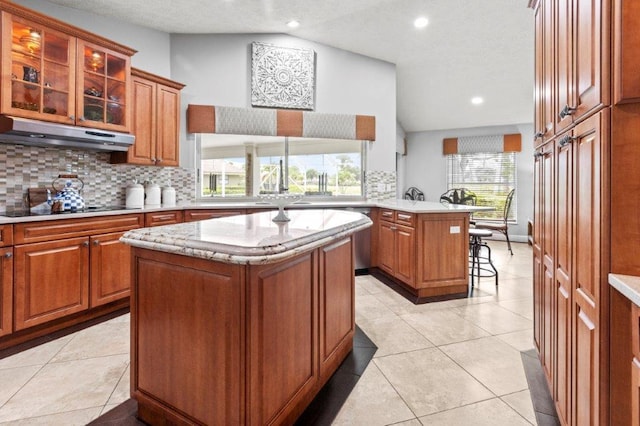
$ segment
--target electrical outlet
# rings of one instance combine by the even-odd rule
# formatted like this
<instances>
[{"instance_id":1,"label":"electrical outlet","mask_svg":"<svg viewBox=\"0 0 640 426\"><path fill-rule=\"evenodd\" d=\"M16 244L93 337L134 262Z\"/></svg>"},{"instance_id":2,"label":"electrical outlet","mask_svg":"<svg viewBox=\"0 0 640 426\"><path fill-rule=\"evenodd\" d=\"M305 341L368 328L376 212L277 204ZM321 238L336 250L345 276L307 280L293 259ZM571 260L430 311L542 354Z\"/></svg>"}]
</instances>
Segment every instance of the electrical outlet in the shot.
<instances>
[{"instance_id":1,"label":"electrical outlet","mask_svg":"<svg viewBox=\"0 0 640 426\"><path fill-rule=\"evenodd\" d=\"M377 183L377 191L380 192L384 192L385 190L385 185L383 183L379 183L378 185Z\"/></svg>"}]
</instances>

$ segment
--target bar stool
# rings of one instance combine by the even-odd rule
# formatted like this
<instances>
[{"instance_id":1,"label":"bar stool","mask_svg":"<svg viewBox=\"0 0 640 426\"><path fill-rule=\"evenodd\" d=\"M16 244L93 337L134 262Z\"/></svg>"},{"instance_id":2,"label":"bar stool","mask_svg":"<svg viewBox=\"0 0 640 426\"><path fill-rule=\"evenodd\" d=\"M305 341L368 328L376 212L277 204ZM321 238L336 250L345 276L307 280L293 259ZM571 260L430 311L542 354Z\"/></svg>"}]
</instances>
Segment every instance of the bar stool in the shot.
<instances>
[{"instance_id":1,"label":"bar stool","mask_svg":"<svg viewBox=\"0 0 640 426\"><path fill-rule=\"evenodd\" d=\"M471 282L472 288L474 285L474 278L477 277L479 282L481 277L495 277L495 285L498 286L498 272L491 260L491 250L487 243L483 242L481 238L493 236L491 230L471 228L469 231L470 239L470 258L471 264L470 268ZM486 253L483 253L483 248Z\"/></svg>"}]
</instances>

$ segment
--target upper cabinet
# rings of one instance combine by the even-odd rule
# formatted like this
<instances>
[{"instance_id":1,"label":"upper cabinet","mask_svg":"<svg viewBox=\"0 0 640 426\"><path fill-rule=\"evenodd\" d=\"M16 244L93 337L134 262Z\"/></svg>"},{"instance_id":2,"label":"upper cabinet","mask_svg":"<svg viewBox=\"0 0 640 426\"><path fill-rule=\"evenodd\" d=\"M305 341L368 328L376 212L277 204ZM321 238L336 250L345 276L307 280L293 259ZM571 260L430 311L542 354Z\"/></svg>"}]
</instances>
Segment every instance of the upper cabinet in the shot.
<instances>
[{"instance_id":1,"label":"upper cabinet","mask_svg":"<svg viewBox=\"0 0 640 426\"><path fill-rule=\"evenodd\" d=\"M134 145L126 152L114 152L111 156L111 162L144 165L179 166L180 91L185 85L136 69L131 70L133 86L132 104L131 108L133 112L132 130L136 137Z\"/></svg>"},{"instance_id":2,"label":"upper cabinet","mask_svg":"<svg viewBox=\"0 0 640 426\"><path fill-rule=\"evenodd\" d=\"M136 51L74 27L11 3L0 1L2 36L1 48L2 74L0 85L0 113L32 119L124 132L131 131L129 101L131 91L130 58Z\"/></svg>"},{"instance_id":3,"label":"upper cabinet","mask_svg":"<svg viewBox=\"0 0 640 426\"><path fill-rule=\"evenodd\" d=\"M614 40L613 60L614 100L616 104L635 102L640 102L640 79L637 72L640 68L640 55L638 55L638 49L640 45L640 33L637 26L637 21L640 14L640 2L633 0L614 0L613 36Z\"/></svg>"}]
</instances>

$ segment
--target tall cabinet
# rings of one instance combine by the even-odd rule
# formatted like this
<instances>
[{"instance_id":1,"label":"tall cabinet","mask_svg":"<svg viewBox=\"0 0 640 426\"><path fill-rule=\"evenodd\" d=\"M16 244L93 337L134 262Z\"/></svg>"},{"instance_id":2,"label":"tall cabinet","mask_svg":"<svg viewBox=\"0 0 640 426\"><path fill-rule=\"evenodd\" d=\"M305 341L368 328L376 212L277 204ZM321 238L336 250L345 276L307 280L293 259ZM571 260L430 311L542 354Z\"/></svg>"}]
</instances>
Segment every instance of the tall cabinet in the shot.
<instances>
[{"instance_id":1,"label":"tall cabinet","mask_svg":"<svg viewBox=\"0 0 640 426\"><path fill-rule=\"evenodd\" d=\"M533 234L534 280L534 339L560 422L565 425L583 425L614 424L613 419L622 402L611 399L621 384L611 380L610 288L607 278L609 271L640 276L640 261L636 253L640 237L640 167L640 105L640 86L637 72L640 62L637 47L640 43L640 3L633 0L533 0L529 2L535 13L535 81L534 230Z\"/></svg>"}]
</instances>

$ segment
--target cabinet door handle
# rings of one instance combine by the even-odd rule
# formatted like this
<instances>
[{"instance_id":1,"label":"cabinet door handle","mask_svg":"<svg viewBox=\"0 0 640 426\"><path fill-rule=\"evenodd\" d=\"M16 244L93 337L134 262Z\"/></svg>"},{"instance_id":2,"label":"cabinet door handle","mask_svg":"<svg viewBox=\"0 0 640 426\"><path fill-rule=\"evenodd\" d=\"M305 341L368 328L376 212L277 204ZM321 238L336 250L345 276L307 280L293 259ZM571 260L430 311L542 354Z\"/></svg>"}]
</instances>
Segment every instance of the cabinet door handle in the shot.
<instances>
[{"instance_id":1,"label":"cabinet door handle","mask_svg":"<svg viewBox=\"0 0 640 426\"><path fill-rule=\"evenodd\" d=\"M398 218L403 220L407 220L411 219L411 215L402 214L398 214Z\"/></svg>"},{"instance_id":2,"label":"cabinet door handle","mask_svg":"<svg viewBox=\"0 0 640 426\"><path fill-rule=\"evenodd\" d=\"M566 135L560 139L559 142L560 147L563 147L573 142L576 138L573 137L569 135Z\"/></svg>"},{"instance_id":3,"label":"cabinet door handle","mask_svg":"<svg viewBox=\"0 0 640 426\"><path fill-rule=\"evenodd\" d=\"M151 162L155 164L156 162L156 158L151 158L151 160L150 158Z\"/></svg>"},{"instance_id":4,"label":"cabinet door handle","mask_svg":"<svg viewBox=\"0 0 640 426\"><path fill-rule=\"evenodd\" d=\"M12 257L12 253L10 252L8 252L4 254L4 256L7 260L8 259Z\"/></svg>"},{"instance_id":5,"label":"cabinet door handle","mask_svg":"<svg viewBox=\"0 0 640 426\"><path fill-rule=\"evenodd\" d=\"M534 158L539 158L544 156L544 154L540 152L534 152L534 155L533 153Z\"/></svg>"},{"instance_id":6,"label":"cabinet door handle","mask_svg":"<svg viewBox=\"0 0 640 426\"><path fill-rule=\"evenodd\" d=\"M100 241L98 240L94 240L93 243L94 246L98 246L100 243Z\"/></svg>"},{"instance_id":7,"label":"cabinet door handle","mask_svg":"<svg viewBox=\"0 0 640 426\"><path fill-rule=\"evenodd\" d=\"M564 106L564 108L560 111L559 116L561 120L570 115L573 115L577 110L577 108L575 107L570 107L568 104Z\"/></svg>"},{"instance_id":8,"label":"cabinet door handle","mask_svg":"<svg viewBox=\"0 0 640 426\"><path fill-rule=\"evenodd\" d=\"M70 115L69 118L71 120L75 120L75 116L74 115Z\"/></svg>"},{"instance_id":9,"label":"cabinet door handle","mask_svg":"<svg viewBox=\"0 0 640 426\"><path fill-rule=\"evenodd\" d=\"M79 119L79 121L85 121L85 117L83 116L82 115Z\"/></svg>"},{"instance_id":10,"label":"cabinet door handle","mask_svg":"<svg viewBox=\"0 0 640 426\"><path fill-rule=\"evenodd\" d=\"M158 158L157 160L156 158L156 164L161 163L163 161L162 158Z\"/></svg>"},{"instance_id":11,"label":"cabinet door handle","mask_svg":"<svg viewBox=\"0 0 640 426\"><path fill-rule=\"evenodd\" d=\"M389 230L390 229L392 231L398 230L397 229L397 227L395 226L390 226Z\"/></svg>"},{"instance_id":12,"label":"cabinet door handle","mask_svg":"<svg viewBox=\"0 0 640 426\"><path fill-rule=\"evenodd\" d=\"M89 243L90 242L86 241L81 244L85 247L89 247Z\"/></svg>"},{"instance_id":13,"label":"cabinet door handle","mask_svg":"<svg viewBox=\"0 0 640 426\"><path fill-rule=\"evenodd\" d=\"M538 132L534 134L534 139L538 139L543 137L544 136L544 132L540 131L538 131Z\"/></svg>"}]
</instances>

